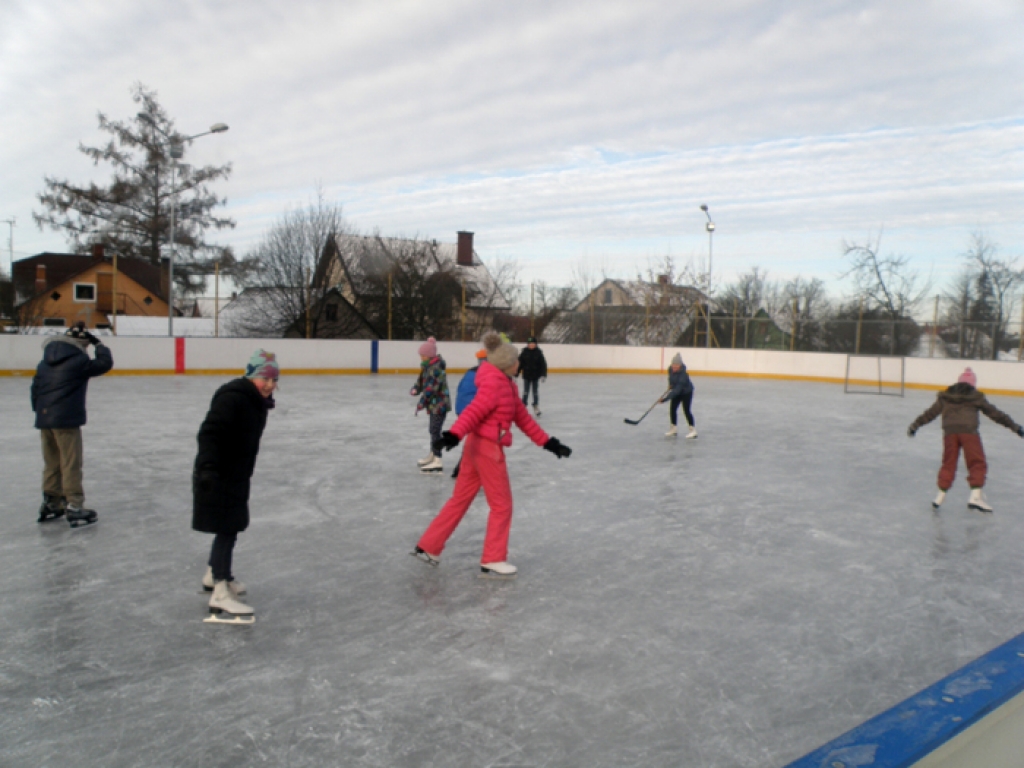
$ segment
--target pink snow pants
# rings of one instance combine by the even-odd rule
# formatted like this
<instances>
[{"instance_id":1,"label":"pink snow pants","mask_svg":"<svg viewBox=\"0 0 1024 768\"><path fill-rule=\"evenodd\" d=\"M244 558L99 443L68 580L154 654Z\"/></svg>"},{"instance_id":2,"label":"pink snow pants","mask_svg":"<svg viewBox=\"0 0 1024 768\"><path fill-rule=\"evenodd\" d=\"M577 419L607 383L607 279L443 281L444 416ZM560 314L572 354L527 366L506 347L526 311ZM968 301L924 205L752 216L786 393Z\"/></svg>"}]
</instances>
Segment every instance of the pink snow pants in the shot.
<instances>
[{"instance_id":1,"label":"pink snow pants","mask_svg":"<svg viewBox=\"0 0 1024 768\"><path fill-rule=\"evenodd\" d=\"M507 558L509 536L513 507L513 502L503 447L492 441L471 434L465 441L460 470L452 495L429 526L417 544L422 550L436 556L441 554L447 541L463 518L482 486L490 509L481 563L504 562Z\"/></svg>"},{"instance_id":2,"label":"pink snow pants","mask_svg":"<svg viewBox=\"0 0 1024 768\"><path fill-rule=\"evenodd\" d=\"M987 470L987 462L981 439L979 434L950 434L943 437L943 453L942 464L938 474L938 487L943 490L948 490L951 486L955 477L959 454L962 448L968 471L968 483L971 488L980 488L985 485Z\"/></svg>"}]
</instances>

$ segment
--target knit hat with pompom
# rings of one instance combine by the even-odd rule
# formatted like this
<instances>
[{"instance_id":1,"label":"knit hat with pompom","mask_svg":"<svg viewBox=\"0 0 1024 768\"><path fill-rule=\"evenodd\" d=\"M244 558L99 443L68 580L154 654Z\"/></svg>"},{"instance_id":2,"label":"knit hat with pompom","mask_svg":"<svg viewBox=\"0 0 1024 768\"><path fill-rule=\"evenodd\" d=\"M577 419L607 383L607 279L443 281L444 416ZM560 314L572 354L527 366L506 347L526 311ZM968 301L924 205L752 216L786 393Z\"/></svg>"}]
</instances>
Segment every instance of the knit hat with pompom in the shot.
<instances>
[{"instance_id":1,"label":"knit hat with pompom","mask_svg":"<svg viewBox=\"0 0 1024 768\"><path fill-rule=\"evenodd\" d=\"M507 373L517 364L519 355L518 349L510 343L504 342L496 332L489 332L482 338L482 343L488 353L487 358L488 362Z\"/></svg>"},{"instance_id":2,"label":"knit hat with pompom","mask_svg":"<svg viewBox=\"0 0 1024 768\"><path fill-rule=\"evenodd\" d=\"M966 383L973 387L977 387L977 379L975 374L971 368L967 367L958 379L958 383Z\"/></svg>"}]
</instances>

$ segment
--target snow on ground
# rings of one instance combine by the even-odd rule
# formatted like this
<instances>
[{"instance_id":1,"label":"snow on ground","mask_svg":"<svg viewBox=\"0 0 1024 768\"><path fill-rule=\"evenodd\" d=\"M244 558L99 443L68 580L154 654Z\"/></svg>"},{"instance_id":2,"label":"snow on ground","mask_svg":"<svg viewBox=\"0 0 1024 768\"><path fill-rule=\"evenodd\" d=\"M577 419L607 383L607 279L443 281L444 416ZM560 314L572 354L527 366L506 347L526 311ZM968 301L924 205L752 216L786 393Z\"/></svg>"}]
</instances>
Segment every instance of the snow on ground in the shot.
<instances>
[{"instance_id":1,"label":"snow on ground","mask_svg":"<svg viewBox=\"0 0 1024 768\"><path fill-rule=\"evenodd\" d=\"M238 541L235 575L249 584L257 624L247 628L203 624L206 598L198 593L210 537L190 531L190 476L197 428L219 379L208 377L108 377L92 382L85 439L87 501L100 512L99 525L71 532L64 523L36 525L41 460L24 378L0 379L3 510L0 520L0 764L7 766L533 766L780 766L910 695L1024 629L1022 440L991 422L982 427L990 462L991 518L968 512L963 471L939 515L929 508L941 449L938 423L907 439L905 426L934 399L932 393L908 392L906 398L842 394L842 386L698 378L694 407L701 438L667 440L665 405L636 427L629 426L664 388L654 376L553 376L542 386L543 426L576 451L562 462L518 436L508 455L516 501L510 558L521 570L513 583L477 579L486 506L480 498L447 548L436 570L406 555L449 493L453 480L418 475L414 462L426 452L427 420L413 417L410 377L287 377L267 427L253 485L253 525ZM995 398L995 404L1024 421L1024 400Z\"/></svg>"}]
</instances>

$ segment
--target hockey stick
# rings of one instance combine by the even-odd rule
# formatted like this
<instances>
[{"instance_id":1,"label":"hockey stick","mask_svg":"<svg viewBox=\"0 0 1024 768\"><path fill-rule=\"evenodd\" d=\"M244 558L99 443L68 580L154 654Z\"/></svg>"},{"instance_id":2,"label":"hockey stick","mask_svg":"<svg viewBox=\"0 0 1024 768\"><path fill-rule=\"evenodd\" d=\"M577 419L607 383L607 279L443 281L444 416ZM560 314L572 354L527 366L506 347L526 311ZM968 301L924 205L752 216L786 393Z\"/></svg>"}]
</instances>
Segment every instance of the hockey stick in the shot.
<instances>
[{"instance_id":1,"label":"hockey stick","mask_svg":"<svg viewBox=\"0 0 1024 768\"><path fill-rule=\"evenodd\" d=\"M626 418L624 422L631 425L638 425L657 405L661 403L663 398L671 391L671 387L665 391L639 419L633 420Z\"/></svg>"}]
</instances>

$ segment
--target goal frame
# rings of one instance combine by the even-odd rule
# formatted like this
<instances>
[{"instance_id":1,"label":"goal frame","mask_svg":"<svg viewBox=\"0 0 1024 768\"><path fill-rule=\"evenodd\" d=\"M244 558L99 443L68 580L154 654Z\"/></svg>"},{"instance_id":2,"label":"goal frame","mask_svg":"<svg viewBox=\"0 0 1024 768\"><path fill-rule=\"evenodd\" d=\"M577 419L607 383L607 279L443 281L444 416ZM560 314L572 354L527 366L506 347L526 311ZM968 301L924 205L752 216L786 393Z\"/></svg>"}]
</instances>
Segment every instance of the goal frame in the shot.
<instances>
[{"instance_id":1,"label":"goal frame","mask_svg":"<svg viewBox=\"0 0 1024 768\"><path fill-rule=\"evenodd\" d=\"M858 394L896 396L903 398L905 394L905 378L906 358L881 355L859 354L847 354L844 382L844 394ZM851 382L850 374L851 362L854 358L861 359L872 359L876 361L877 383L867 385L873 387L877 387L877 391L873 390L858 390L850 388ZM891 389L895 389L895 382L884 382L882 374L882 363L883 359L899 362L899 380L898 391L885 391L887 386Z\"/></svg>"}]
</instances>

